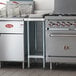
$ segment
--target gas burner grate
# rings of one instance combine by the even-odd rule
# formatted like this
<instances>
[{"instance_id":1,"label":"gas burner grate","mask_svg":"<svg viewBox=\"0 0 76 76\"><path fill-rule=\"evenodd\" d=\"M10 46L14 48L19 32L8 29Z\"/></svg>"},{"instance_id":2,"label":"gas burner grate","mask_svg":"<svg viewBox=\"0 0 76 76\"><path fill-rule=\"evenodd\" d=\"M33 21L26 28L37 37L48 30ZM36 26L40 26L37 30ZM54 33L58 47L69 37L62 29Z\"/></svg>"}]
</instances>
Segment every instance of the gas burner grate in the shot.
<instances>
[{"instance_id":1,"label":"gas burner grate","mask_svg":"<svg viewBox=\"0 0 76 76\"><path fill-rule=\"evenodd\" d=\"M43 16L76 16L76 14L46 14Z\"/></svg>"}]
</instances>

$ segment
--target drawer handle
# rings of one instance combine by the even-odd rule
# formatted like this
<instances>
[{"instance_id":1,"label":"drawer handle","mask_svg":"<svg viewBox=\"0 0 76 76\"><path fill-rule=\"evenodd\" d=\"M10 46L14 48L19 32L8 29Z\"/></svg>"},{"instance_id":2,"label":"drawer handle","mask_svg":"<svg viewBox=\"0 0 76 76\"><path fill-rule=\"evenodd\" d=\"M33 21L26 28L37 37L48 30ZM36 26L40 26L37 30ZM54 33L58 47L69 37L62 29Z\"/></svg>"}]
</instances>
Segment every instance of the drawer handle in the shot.
<instances>
[{"instance_id":1,"label":"drawer handle","mask_svg":"<svg viewBox=\"0 0 76 76\"><path fill-rule=\"evenodd\" d=\"M64 49L65 50L69 50L69 46L66 46L65 44Z\"/></svg>"}]
</instances>

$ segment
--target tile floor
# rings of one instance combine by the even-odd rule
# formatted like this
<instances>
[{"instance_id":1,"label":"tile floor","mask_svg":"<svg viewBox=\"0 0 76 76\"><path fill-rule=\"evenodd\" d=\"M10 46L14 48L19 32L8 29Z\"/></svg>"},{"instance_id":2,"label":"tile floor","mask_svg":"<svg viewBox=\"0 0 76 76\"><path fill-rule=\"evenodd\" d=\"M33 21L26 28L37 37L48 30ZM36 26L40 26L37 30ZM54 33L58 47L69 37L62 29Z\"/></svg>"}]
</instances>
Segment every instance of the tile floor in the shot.
<instances>
[{"instance_id":1,"label":"tile floor","mask_svg":"<svg viewBox=\"0 0 76 76\"><path fill-rule=\"evenodd\" d=\"M27 69L27 67L24 68L26 69L21 69L20 65L18 66L14 66L16 65L12 66L10 64L8 64L6 65L8 66L4 66L5 67L0 68L0 76L76 76L76 65L64 65L62 64L55 67L55 65L53 69L53 70L48 69L50 68L42 69L41 67L37 67L38 66L36 65L33 66L37 66L35 67L31 67L31 69ZM10 66L9 67L8 65L10 65Z\"/></svg>"},{"instance_id":2,"label":"tile floor","mask_svg":"<svg viewBox=\"0 0 76 76\"><path fill-rule=\"evenodd\" d=\"M0 76L76 76L76 70L71 71L69 70L49 70L45 69L47 70L41 69L23 69L25 70L21 69L15 69L7 68L9 69L4 68L6 69L0 69Z\"/></svg>"}]
</instances>

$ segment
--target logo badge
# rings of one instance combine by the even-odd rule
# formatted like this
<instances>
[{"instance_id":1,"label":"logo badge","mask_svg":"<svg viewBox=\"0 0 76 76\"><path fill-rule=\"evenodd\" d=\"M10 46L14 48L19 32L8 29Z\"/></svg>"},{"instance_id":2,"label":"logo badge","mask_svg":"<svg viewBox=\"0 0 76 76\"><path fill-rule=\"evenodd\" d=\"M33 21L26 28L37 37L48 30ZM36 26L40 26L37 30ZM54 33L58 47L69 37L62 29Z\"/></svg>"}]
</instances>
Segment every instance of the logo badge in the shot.
<instances>
[{"instance_id":1,"label":"logo badge","mask_svg":"<svg viewBox=\"0 0 76 76\"><path fill-rule=\"evenodd\" d=\"M5 27L10 28L14 27L13 26L12 24L6 24Z\"/></svg>"}]
</instances>

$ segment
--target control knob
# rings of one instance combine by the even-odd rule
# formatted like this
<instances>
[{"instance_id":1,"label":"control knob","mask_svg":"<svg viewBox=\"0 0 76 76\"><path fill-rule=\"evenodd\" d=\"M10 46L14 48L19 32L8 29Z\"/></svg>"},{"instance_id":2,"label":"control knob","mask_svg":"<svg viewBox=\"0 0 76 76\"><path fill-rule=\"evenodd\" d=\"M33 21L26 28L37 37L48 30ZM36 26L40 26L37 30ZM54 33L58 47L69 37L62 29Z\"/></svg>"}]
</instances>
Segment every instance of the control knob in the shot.
<instances>
[{"instance_id":1,"label":"control knob","mask_svg":"<svg viewBox=\"0 0 76 76\"><path fill-rule=\"evenodd\" d=\"M68 23L68 22L64 24L69 27L71 25Z\"/></svg>"},{"instance_id":2,"label":"control knob","mask_svg":"<svg viewBox=\"0 0 76 76\"><path fill-rule=\"evenodd\" d=\"M49 22L49 24L47 25L52 26L53 24L53 22Z\"/></svg>"},{"instance_id":3,"label":"control knob","mask_svg":"<svg viewBox=\"0 0 76 76\"><path fill-rule=\"evenodd\" d=\"M76 22L74 22L73 25L76 26Z\"/></svg>"},{"instance_id":4,"label":"control knob","mask_svg":"<svg viewBox=\"0 0 76 76\"><path fill-rule=\"evenodd\" d=\"M50 26L52 26L52 24L47 24Z\"/></svg>"},{"instance_id":5,"label":"control knob","mask_svg":"<svg viewBox=\"0 0 76 76\"><path fill-rule=\"evenodd\" d=\"M54 24L57 26L59 26L59 24L57 23Z\"/></svg>"},{"instance_id":6,"label":"control knob","mask_svg":"<svg viewBox=\"0 0 76 76\"><path fill-rule=\"evenodd\" d=\"M64 22L58 23L62 26L60 27L64 26L63 27L65 26Z\"/></svg>"},{"instance_id":7,"label":"control knob","mask_svg":"<svg viewBox=\"0 0 76 76\"><path fill-rule=\"evenodd\" d=\"M72 23L70 22L66 22L70 25L72 25Z\"/></svg>"}]
</instances>

